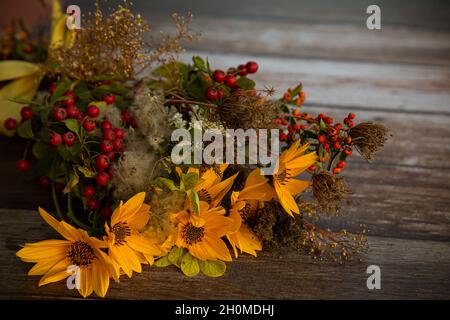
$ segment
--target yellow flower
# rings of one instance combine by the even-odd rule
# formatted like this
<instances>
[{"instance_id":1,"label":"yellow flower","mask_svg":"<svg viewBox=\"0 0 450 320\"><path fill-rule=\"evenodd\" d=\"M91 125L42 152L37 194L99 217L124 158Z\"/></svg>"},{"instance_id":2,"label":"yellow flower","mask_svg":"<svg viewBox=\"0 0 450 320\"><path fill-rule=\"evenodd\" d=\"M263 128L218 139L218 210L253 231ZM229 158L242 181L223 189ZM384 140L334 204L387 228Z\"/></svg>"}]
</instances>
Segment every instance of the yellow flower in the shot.
<instances>
[{"instance_id":1,"label":"yellow flower","mask_svg":"<svg viewBox=\"0 0 450 320\"><path fill-rule=\"evenodd\" d=\"M193 213L188 210L184 210L174 215L174 219L177 224L178 232L176 243L177 247L187 248L190 254L201 260L215 260L232 261L230 254L225 242L220 238L233 231L232 221L228 218L224 216L226 210L221 207L209 207L208 202L200 201L200 214Z\"/></svg>"},{"instance_id":2,"label":"yellow flower","mask_svg":"<svg viewBox=\"0 0 450 320\"><path fill-rule=\"evenodd\" d=\"M29 271L28 275L43 275L39 282L39 286L65 279L70 275L69 266L79 266L80 287L78 291L85 298L94 292L101 297L105 296L109 286L109 282L111 267L111 262L108 256L100 249L107 247L104 242L96 238L89 236L86 231L76 228L62 221L58 221L44 210L39 207L39 212L43 219L67 240L46 240L34 243L25 244L25 246L15 254L25 262L37 263Z\"/></svg>"},{"instance_id":3,"label":"yellow flower","mask_svg":"<svg viewBox=\"0 0 450 320\"><path fill-rule=\"evenodd\" d=\"M164 253L160 248L147 238L141 235L140 231L144 228L149 219L149 206L144 204L145 192L141 192L132 197L124 205L121 201L111 216L111 228L105 223L105 227L107 235L104 239L108 246L108 254L113 262L114 270L113 278L117 280L120 274L120 270L123 270L128 277L132 276L133 271L141 273L142 271L141 263L148 263L152 264L155 256L163 255Z\"/></svg>"},{"instance_id":4,"label":"yellow flower","mask_svg":"<svg viewBox=\"0 0 450 320\"><path fill-rule=\"evenodd\" d=\"M239 248L241 252L245 252L256 256L256 250L262 250L262 244L250 228L244 223L246 219L256 211L262 201L269 201L273 196L273 191L267 182L269 180L260 174L260 170L257 169L252 171L248 177L242 191L240 192L233 192L231 196L231 202L230 217L233 222L235 232L227 234L227 237L233 249L236 258L238 257L237 248Z\"/></svg>"},{"instance_id":5,"label":"yellow flower","mask_svg":"<svg viewBox=\"0 0 450 320\"><path fill-rule=\"evenodd\" d=\"M221 181L222 179L213 168L209 168L201 175L199 181L195 187L195 191L196 191L199 197L200 201L205 201L210 205L214 207L219 205L223 198L228 192L231 188L233 184L235 179L238 174L233 175L225 180Z\"/></svg>"},{"instance_id":6,"label":"yellow flower","mask_svg":"<svg viewBox=\"0 0 450 320\"><path fill-rule=\"evenodd\" d=\"M299 139L296 142L292 144L288 150L284 151L278 160L278 169L277 173L273 175L273 184L278 200L282 206L289 215L293 216L293 213L299 214L299 208L293 196L300 193L310 186L311 182L295 179L295 178L317 161L317 156L315 152L304 154L310 145L308 144L299 147Z\"/></svg>"}]
</instances>

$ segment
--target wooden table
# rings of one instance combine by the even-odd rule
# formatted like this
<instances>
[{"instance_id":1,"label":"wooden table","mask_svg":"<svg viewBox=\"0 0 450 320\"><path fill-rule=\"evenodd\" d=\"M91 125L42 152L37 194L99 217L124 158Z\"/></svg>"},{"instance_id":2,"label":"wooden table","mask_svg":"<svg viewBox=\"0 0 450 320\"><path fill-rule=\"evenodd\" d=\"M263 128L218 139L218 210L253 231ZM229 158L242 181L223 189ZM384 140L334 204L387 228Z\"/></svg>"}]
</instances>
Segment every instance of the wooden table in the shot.
<instances>
[{"instance_id":1,"label":"wooden table","mask_svg":"<svg viewBox=\"0 0 450 320\"><path fill-rule=\"evenodd\" d=\"M369 229L369 252L360 256L362 261L341 265L315 262L307 256L288 250L261 253L258 258L243 257L228 265L226 276L216 279L199 276L189 279L172 267L160 269L146 267L143 273L111 286L108 297L147 299L173 298L200 299L297 299L301 298L338 299L383 299L450 298L450 17L450 5L431 1L378 1L382 11L382 30L370 31L365 26L365 11L370 1L307 1L176 1L134 1L136 9L148 18L155 29L167 29L170 12L192 10L196 15L193 27L203 33L203 40L189 45L184 59L193 54L206 55L214 66L224 68L251 60L257 60L261 67L255 78L261 85L274 84L281 92L301 80L307 93L306 111L328 113L341 120L349 111L357 114L357 121L373 120L386 124L393 134L387 145L371 165L357 156L353 156L345 174L354 192L351 196L352 205L344 208L342 217L329 219L328 223L337 229L359 230L359 224L365 224ZM51 207L47 193L14 171L14 162L21 156L23 142L1 138L0 143L0 240L0 298L78 298L77 294L66 289L63 282L37 288L38 278L25 275L31 265L20 262L14 254L22 242L39 240L54 236L50 228L41 221L34 209L39 205ZM380 266L382 289L369 291L366 286L366 267L372 264ZM85 12L88 1L77 1Z\"/></svg>"}]
</instances>

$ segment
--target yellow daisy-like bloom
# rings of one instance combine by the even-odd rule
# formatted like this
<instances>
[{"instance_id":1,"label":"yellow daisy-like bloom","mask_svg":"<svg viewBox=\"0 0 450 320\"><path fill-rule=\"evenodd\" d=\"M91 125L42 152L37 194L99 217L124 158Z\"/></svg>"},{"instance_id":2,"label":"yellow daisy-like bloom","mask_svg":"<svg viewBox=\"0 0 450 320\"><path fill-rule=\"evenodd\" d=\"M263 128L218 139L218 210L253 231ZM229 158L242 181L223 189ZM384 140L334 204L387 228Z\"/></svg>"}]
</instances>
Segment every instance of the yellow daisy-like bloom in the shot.
<instances>
[{"instance_id":1,"label":"yellow daisy-like bloom","mask_svg":"<svg viewBox=\"0 0 450 320\"><path fill-rule=\"evenodd\" d=\"M199 180L195 188L200 200L206 202L210 205L214 207L219 205L223 198L228 192L231 188L237 175L236 174L222 181L221 175L218 174L213 168L209 168L204 172L200 175ZM220 165L219 169L222 174L225 170L228 164ZM199 173L199 169L190 167L187 173L194 172Z\"/></svg>"},{"instance_id":2,"label":"yellow daisy-like bloom","mask_svg":"<svg viewBox=\"0 0 450 320\"><path fill-rule=\"evenodd\" d=\"M221 207L209 207L208 202L200 201L200 214L193 213L188 210L184 210L174 215L174 219L177 224L178 232L176 246L188 249L189 253L201 260L216 260L231 261L231 255L225 243L221 238L227 234L233 231L233 225L231 219L224 216L226 210Z\"/></svg>"},{"instance_id":3,"label":"yellow daisy-like bloom","mask_svg":"<svg viewBox=\"0 0 450 320\"><path fill-rule=\"evenodd\" d=\"M107 235L104 239L108 246L108 254L113 262L114 272L113 276L117 281L121 270L130 278L133 272L142 272L141 263L148 263L153 264L155 256L163 255L164 253L160 248L147 238L141 235L140 231L144 228L149 219L149 206L144 204L145 196L145 192L141 192L132 197L125 203L120 202L119 206L116 208L111 217L111 228L105 223L105 228Z\"/></svg>"},{"instance_id":4,"label":"yellow daisy-like bloom","mask_svg":"<svg viewBox=\"0 0 450 320\"><path fill-rule=\"evenodd\" d=\"M230 218L232 219L234 227L236 231L228 234L227 237L233 249L236 259L238 256L237 248L239 248L241 252L245 252L250 254L256 256L256 251L262 250L262 244L250 228L244 223L256 210L260 205L261 202L270 200L273 196L273 191L267 183L268 179L261 175L259 170L253 170L247 178L246 182L242 191L238 192L233 192L231 196L231 201Z\"/></svg>"},{"instance_id":5,"label":"yellow daisy-like bloom","mask_svg":"<svg viewBox=\"0 0 450 320\"><path fill-rule=\"evenodd\" d=\"M318 160L317 154L313 152L306 154L305 153L309 146L309 143L302 146L299 145L299 139L296 142L292 144L288 150L284 151L278 160L278 172L272 176L273 178L272 183L276 193L278 200L282 206L289 215L293 216L293 213L299 214L299 208L293 196L299 194L312 184L308 181L306 181L295 179L295 177L299 175Z\"/></svg>"},{"instance_id":6,"label":"yellow daisy-like bloom","mask_svg":"<svg viewBox=\"0 0 450 320\"><path fill-rule=\"evenodd\" d=\"M39 282L39 286L62 280L68 277L71 273L68 268L71 266L79 266L80 287L78 291L85 298L94 292L101 297L105 296L109 286L109 282L111 267L111 262L108 256L100 249L107 247L104 242L96 238L89 236L86 231L76 228L63 221L59 221L54 218L44 210L39 207L39 212L43 219L67 240L46 240L34 243L27 244L15 254L25 262L36 263L28 273L28 275L43 275Z\"/></svg>"}]
</instances>

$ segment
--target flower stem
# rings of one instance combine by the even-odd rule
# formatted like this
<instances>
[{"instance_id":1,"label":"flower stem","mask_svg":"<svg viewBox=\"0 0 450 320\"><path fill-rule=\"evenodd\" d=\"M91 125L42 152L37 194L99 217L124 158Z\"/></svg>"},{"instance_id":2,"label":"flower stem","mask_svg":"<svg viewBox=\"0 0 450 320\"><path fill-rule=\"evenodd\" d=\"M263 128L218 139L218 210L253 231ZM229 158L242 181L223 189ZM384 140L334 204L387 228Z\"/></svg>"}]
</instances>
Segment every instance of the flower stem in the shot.
<instances>
[{"instance_id":1,"label":"flower stem","mask_svg":"<svg viewBox=\"0 0 450 320\"><path fill-rule=\"evenodd\" d=\"M57 158L55 157L52 164L51 173L51 177L52 181L51 188L52 197L58 216L61 219L59 220L64 220L64 218L60 208L56 193L55 172L57 160Z\"/></svg>"}]
</instances>

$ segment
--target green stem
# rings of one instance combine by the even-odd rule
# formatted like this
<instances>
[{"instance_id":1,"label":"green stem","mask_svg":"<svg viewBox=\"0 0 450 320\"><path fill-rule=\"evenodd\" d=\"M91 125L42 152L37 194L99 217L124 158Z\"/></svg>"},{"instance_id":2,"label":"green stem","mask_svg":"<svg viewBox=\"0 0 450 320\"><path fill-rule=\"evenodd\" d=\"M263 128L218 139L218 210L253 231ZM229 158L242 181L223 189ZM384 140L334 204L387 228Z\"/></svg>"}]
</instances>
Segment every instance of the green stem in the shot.
<instances>
[{"instance_id":1,"label":"green stem","mask_svg":"<svg viewBox=\"0 0 450 320\"><path fill-rule=\"evenodd\" d=\"M52 198L59 218L62 220L64 219L63 216L62 212L61 212L59 204L56 193L56 189L55 184L56 186L55 179L55 170L56 166L57 158L55 157L52 164L51 173L52 184L51 187Z\"/></svg>"},{"instance_id":2,"label":"green stem","mask_svg":"<svg viewBox=\"0 0 450 320\"><path fill-rule=\"evenodd\" d=\"M333 156L331 157L329 162L328 164L327 171L330 171L333 163L339 153L340 152L334 152Z\"/></svg>"},{"instance_id":3,"label":"green stem","mask_svg":"<svg viewBox=\"0 0 450 320\"><path fill-rule=\"evenodd\" d=\"M76 216L73 211L72 204L72 199L70 191L67 195L67 199L68 213L67 215L69 219L79 227L83 228L85 230L94 231L95 229L96 228L90 227L79 220Z\"/></svg>"}]
</instances>

